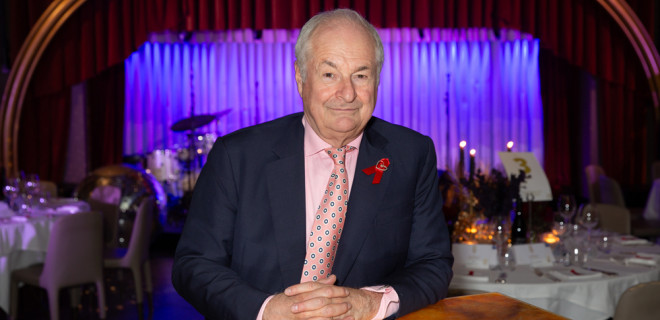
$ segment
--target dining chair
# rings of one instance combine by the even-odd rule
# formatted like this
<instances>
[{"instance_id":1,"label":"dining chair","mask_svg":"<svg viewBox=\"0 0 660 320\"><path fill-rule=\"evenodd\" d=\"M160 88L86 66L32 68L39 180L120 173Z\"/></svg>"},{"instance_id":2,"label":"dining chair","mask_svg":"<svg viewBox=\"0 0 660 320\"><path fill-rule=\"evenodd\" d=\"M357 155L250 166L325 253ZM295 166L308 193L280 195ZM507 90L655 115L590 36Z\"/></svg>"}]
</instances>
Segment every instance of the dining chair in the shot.
<instances>
[{"instance_id":1,"label":"dining chair","mask_svg":"<svg viewBox=\"0 0 660 320\"><path fill-rule=\"evenodd\" d=\"M595 205L596 211L599 215L599 226L601 230L627 235L631 233L631 213L627 208L615 205L600 203ZM594 206L594 204L590 204L586 206Z\"/></svg>"},{"instance_id":2,"label":"dining chair","mask_svg":"<svg viewBox=\"0 0 660 320\"><path fill-rule=\"evenodd\" d=\"M154 200L151 198L144 198L140 203L135 218L127 248L117 248L110 250L106 250L104 261L104 268L109 269L116 268L129 269L133 276L139 318L143 318L143 311L142 307L144 291L148 296L149 309L153 312L153 302L152 289L151 270L149 258L149 248L153 225L153 216Z\"/></svg>"},{"instance_id":3,"label":"dining chair","mask_svg":"<svg viewBox=\"0 0 660 320\"><path fill-rule=\"evenodd\" d=\"M50 236L44 263L12 271L10 278L10 314L12 319L16 319L18 312L19 284L26 284L44 288L47 292L49 306L50 318L54 320L58 320L60 311L59 294L61 289L93 283L96 285L100 319L106 318L104 282L102 264L103 259L102 228L102 219L100 214L96 212L83 212L59 217L53 226Z\"/></svg>"},{"instance_id":4,"label":"dining chair","mask_svg":"<svg viewBox=\"0 0 660 320\"><path fill-rule=\"evenodd\" d=\"M617 303L613 320L626 320L630 319L641 320L650 320L658 319L658 315L660 314L660 303L658 303L658 298L660 295L660 281L653 281L639 284L629 288L622 294Z\"/></svg>"},{"instance_id":5,"label":"dining chair","mask_svg":"<svg viewBox=\"0 0 660 320\"><path fill-rule=\"evenodd\" d=\"M113 248L117 247L117 238L119 210L119 206L112 203L108 203L94 199L95 198L90 198L85 201L89 204L92 211L96 211L101 213L103 217L103 234L104 244L106 248Z\"/></svg>"},{"instance_id":6,"label":"dining chair","mask_svg":"<svg viewBox=\"0 0 660 320\"><path fill-rule=\"evenodd\" d=\"M626 207L622 191L618 182L605 174L604 170L600 166L591 164L585 167L585 172L587 180L589 193L589 198L591 203L602 203L615 205L623 207Z\"/></svg>"},{"instance_id":7,"label":"dining chair","mask_svg":"<svg viewBox=\"0 0 660 320\"><path fill-rule=\"evenodd\" d=\"M57 186L54 182L45 180L41 180L40 182L39 180L39 187L40 191L44 194L48 194L49 196L54 197L54 198L58 196L58 191Z\"/></svg>"}]
</instances>

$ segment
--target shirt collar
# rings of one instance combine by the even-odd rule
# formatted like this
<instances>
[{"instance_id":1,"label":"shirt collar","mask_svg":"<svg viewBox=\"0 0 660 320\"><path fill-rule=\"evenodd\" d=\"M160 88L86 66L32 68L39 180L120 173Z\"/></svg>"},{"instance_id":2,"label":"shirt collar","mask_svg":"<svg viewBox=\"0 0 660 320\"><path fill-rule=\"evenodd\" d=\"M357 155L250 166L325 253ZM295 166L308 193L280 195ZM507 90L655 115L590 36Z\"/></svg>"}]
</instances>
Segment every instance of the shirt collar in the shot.
<instances>
[{"instance_id":1,"label":"shirt collar","mask_svg":"<svg viewBox=\"0 0 660 320\"><path fill-rule=\"evenodd\" d=\"M310 156L319 152L327 148L331 147L331 145L320 138L317 133L313 130L306 120L306 118L303 114L302 123L304 127L304 152L305 156ZM359 151L362 138L364 132L363 132L352 141L347 144L354 147Z\"/></svg>"}]
</instances>

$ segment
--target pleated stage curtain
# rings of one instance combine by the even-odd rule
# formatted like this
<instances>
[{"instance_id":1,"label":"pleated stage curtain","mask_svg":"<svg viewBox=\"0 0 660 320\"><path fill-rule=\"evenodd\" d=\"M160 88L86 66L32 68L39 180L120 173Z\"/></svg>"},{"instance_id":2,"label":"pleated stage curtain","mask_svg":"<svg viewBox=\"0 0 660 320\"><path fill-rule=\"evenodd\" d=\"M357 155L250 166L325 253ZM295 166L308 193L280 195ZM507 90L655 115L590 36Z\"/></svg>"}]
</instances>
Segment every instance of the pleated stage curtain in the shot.
<instances>
[{"instance_id":1,"label":"pleated stage curtain","mask_svg":"<svg viewBox=\"0 0 660 320\"><path fill-rule=\"evenodd\" d=\"M538 56L540 41L513 31L503 31L503 36L498 39L487 29L450 30L434 28L420 29L379 29L384 43L385 58L374 116L408 127L431 137L436 145L438 168L454 169L458 161L459 141L466 140L469 148L477 149L477 166L483 170L500 166L498 152L503 151L508 141L515 141L514 151L531 151L543 163L543 111L540 93ZM126 155L147 154L155 150L183 148L189 141L185 132L173 132L170 127L176 122L194 115L228 112L217 120L196 130L198 134L207 133L223 135L241 128L270 120L302 110L302 102L297 92L294 75L294 46L298 30L265 30L258 33L248 30L195 34L190 41L184 42L173 34L155 35L125 61L125 112L124 151Z\"/></svg>"}]
</instances>

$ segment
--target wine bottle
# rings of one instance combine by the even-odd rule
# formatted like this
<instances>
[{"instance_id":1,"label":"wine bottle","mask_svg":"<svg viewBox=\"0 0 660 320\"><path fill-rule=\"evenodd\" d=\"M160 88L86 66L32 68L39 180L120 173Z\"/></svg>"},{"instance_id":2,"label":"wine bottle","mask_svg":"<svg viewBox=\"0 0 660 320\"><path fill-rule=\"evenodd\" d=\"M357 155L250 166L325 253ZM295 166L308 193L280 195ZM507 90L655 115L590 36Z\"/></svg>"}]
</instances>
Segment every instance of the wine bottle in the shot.
<instances>
[{"instance_id":1,"label":"wine bottle","mask_svg":"<svg viewBox=\"0 0 660 320\"><path fill-rule=\"evenodd\" d=\"M518 202L518 200L514 198L512 201L512 209L513 221L511 229L511 244L522 244L528 242L527 237L527 225L522 214L522 204Z\"/></svg>"}]
</instances>

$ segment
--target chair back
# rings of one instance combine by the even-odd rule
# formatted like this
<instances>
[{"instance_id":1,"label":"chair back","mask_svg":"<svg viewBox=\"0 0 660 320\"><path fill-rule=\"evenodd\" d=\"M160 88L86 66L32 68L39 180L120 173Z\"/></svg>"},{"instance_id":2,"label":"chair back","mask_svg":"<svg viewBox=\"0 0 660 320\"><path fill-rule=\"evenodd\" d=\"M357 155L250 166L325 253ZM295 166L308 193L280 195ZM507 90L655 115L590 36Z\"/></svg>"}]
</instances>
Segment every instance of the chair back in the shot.
<instances>
[{"instance_id":1,"label":"chair back","mask_svg":"<svg viewBox=\"0 0 660 320\"><path fill-rule=\"evenodd\" d=\"M88 198L87 203L89 204L92 211L96 211L101 213L103 218L103 239L104 243L107 248L113 248L117 246L117 234L118 226L119 210L119 206L111 203L107 203L102 201L97 200L93 198Z\"/></svg>"},{"instance_id":2,"label":"chair back","mask_svg":"<svg viewBox=\"0 0 660 320\"><path fill-rule=\"evenodd\" d=\"M50 236L42 274L39 281L42 286L61 287L76 285L83 283L92 283L102 278L103 247L102 242L102 216L96 212L80 212L58 218L53 227Z\"/></svg>"},{"instance_id":3,"label":"chair back","mask_svg":"<svg viewBox=\"0 0 660 320\"><path fill-rule=\"evenodd\" d=\"M57 197L58 195L58 191L57 186L54 182L50 181L42 180L40 181L39 182L39 186L40 192L45 195L47 194L51 197Z\"/></svg>"},{"instance_id":4,"label":"chair back","mask_svg":"<svg viewBox=\"0 0 660 320\"><path fill-rule=\"evenodd\" d=\"M601 204L601 203L617 205L625 208L625 201L620 186L617 181L607 176L602 168L598 165L592 165L585 166L585 173L586 175L589 193L589 198L591 203L596 203Z\"/></svg>"},{"instance_id":5,"label":"chair back","mask_svg":"<svg viewBox=\"0 0 660 320\"><path fill-rule=\"evenodd\" d=\"M609 177L605 176L601 176L598 178L597 203L610 204L625 207L625 203L622 191L617 181Z\"/></svg>"},{"instance_id":6,"label":"chair back","mask_svg":"<svg viewBox=\"0 0 660 320\"><path fill-rule=\"evenodd\" d=\"M613 320L626 320L630 319L641 320L648 320L657 319L660 312L660 303L658 303L658 298L660 295L660 281L653 281L639 284L629 288L622 294L617 303Z\"/></svg>"},{"instance_id":7,"label":"chair back","mask_svg":"<svg viewBox=\"0 0 660 320\"><path fill-rule=\"evenodd\" d=\"M626 235L631 233L631 216L630 212L627 208L615 205L607 204L597 204L595 207L596 211L599 215L599 226L602 230ZM595 206L591 204L587 206Z\"/></svg>"},{"instance_id":8,"label":"chair back","mask_svg":"<svg viewBox=\"0 0 660 320\"><path fill-rule=\"evenodd\" d=\"M131 234L130 240L125 257L125 259L139 259L140 263L148 259L148 255L153 225L153 207L154 209L153 199L149 198L144 198L140 203L135 219Z\"/></svg>"}]
</instances>

